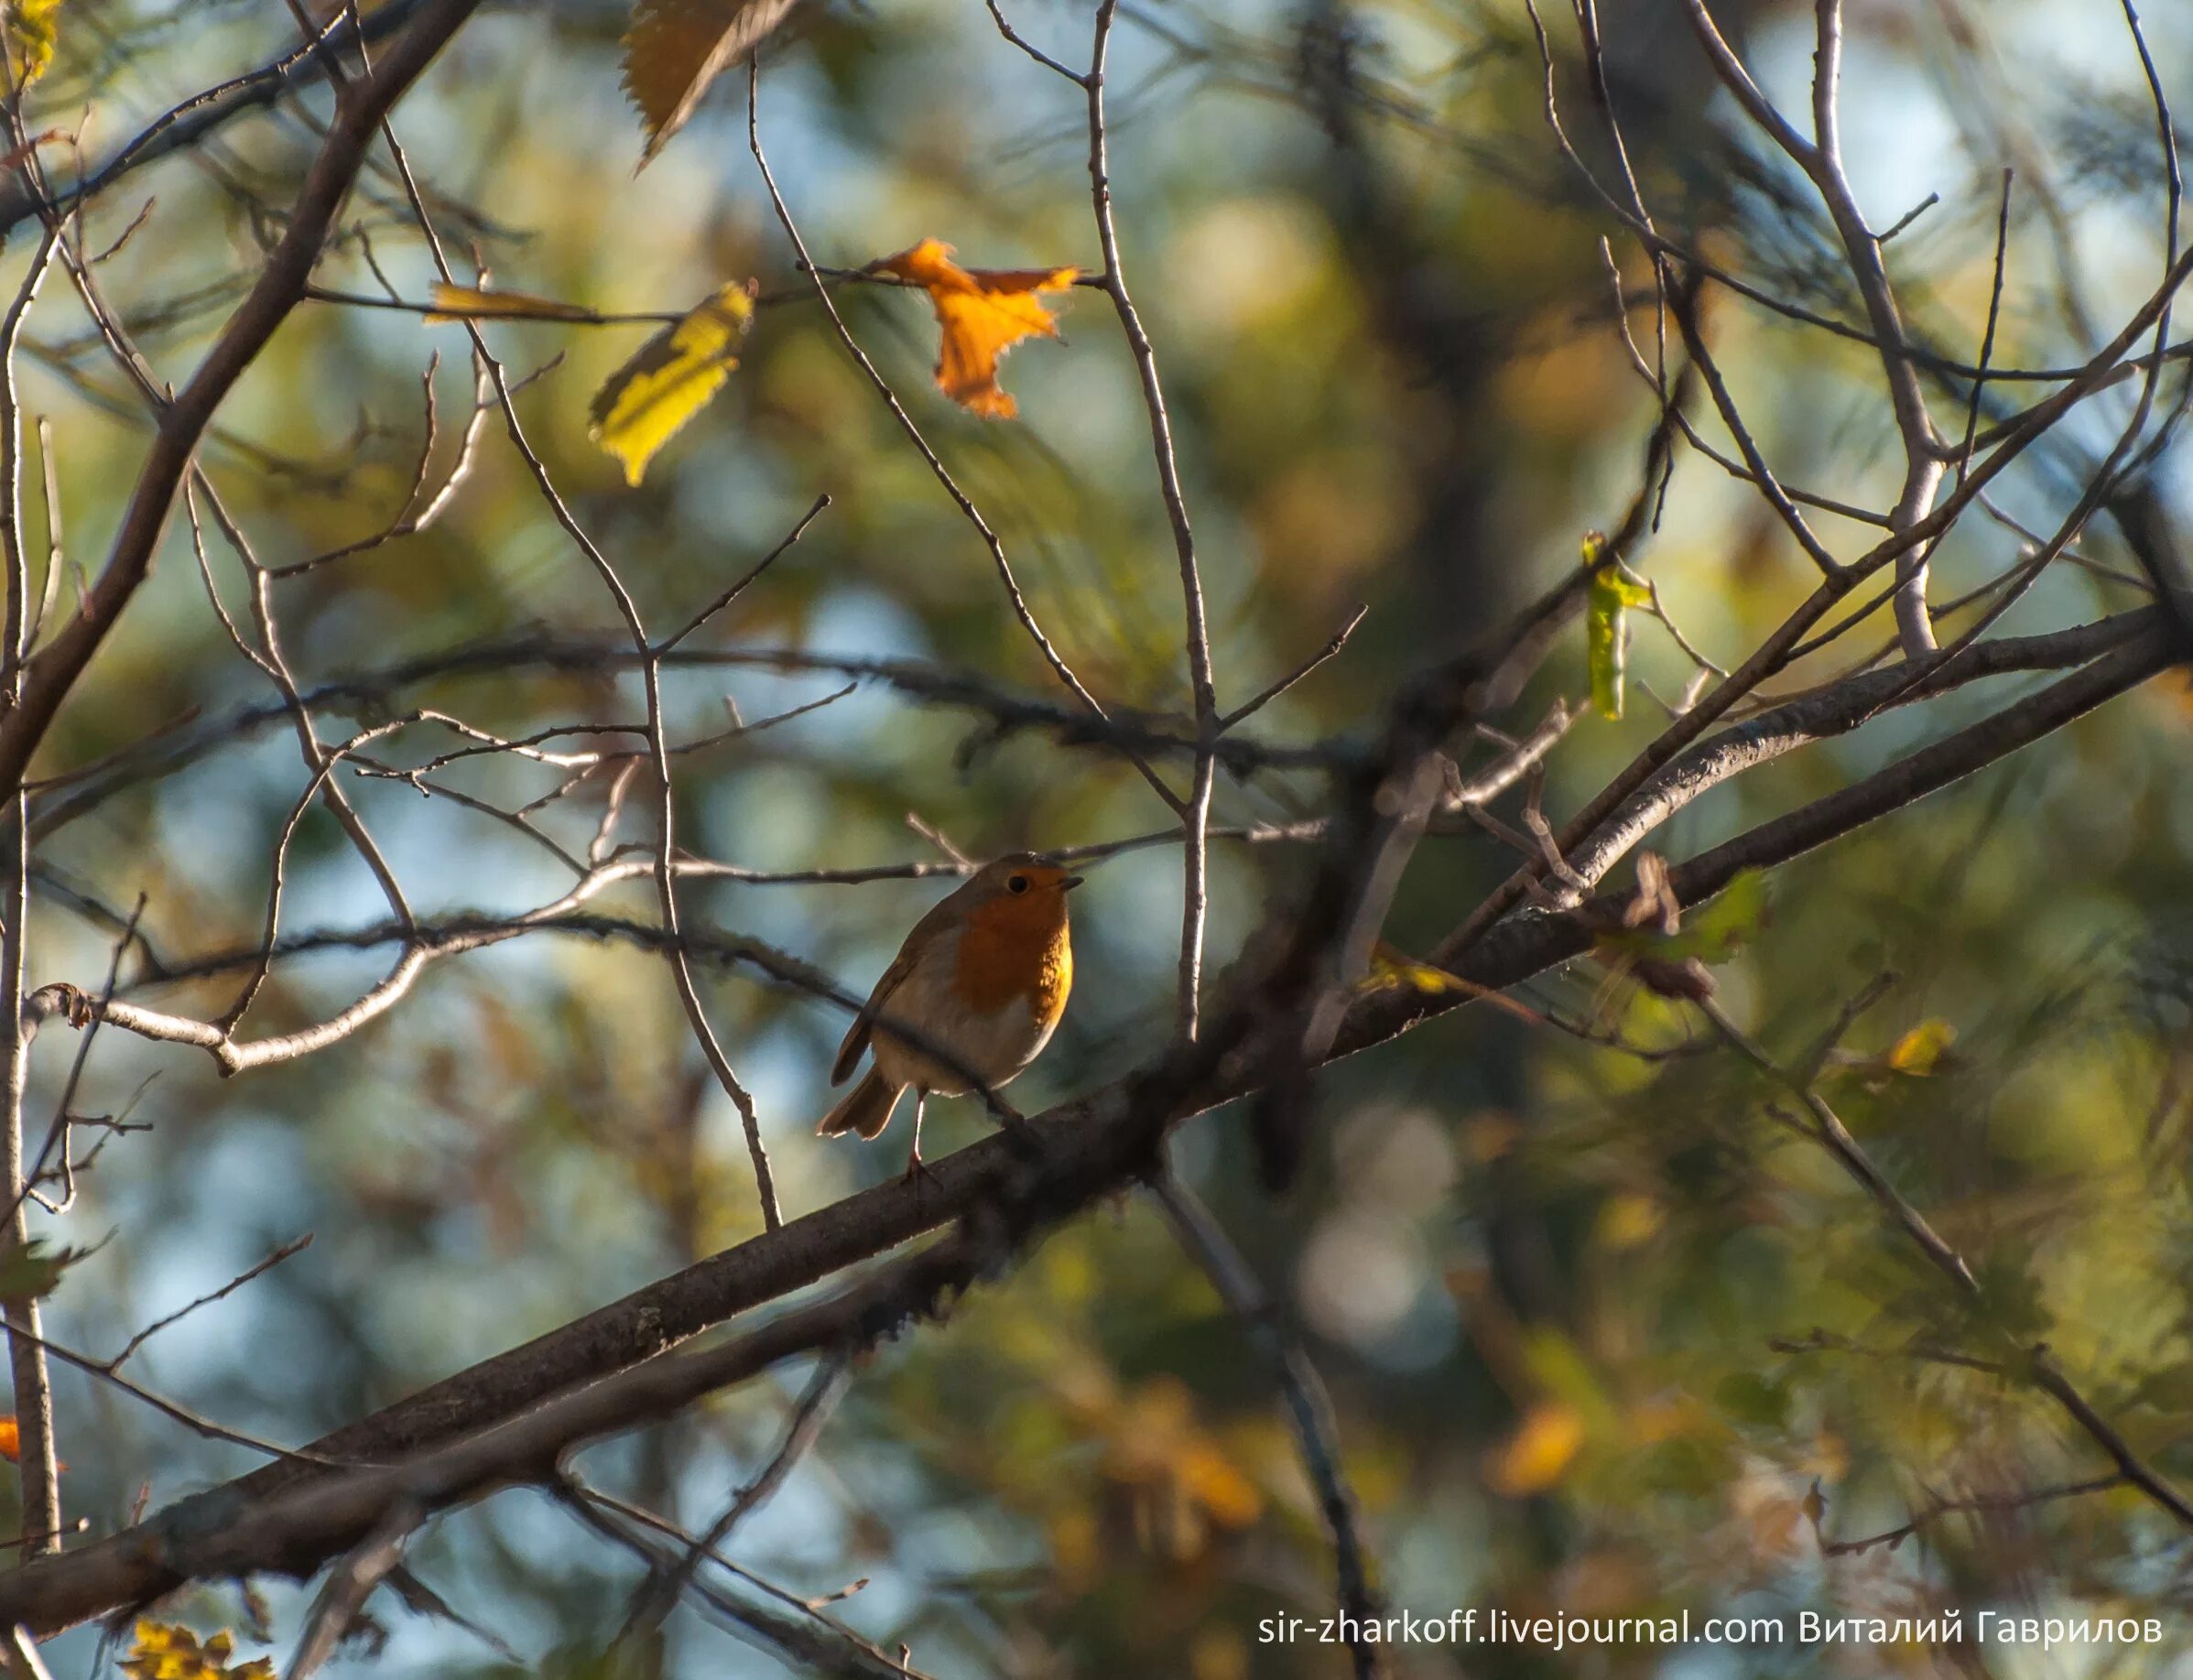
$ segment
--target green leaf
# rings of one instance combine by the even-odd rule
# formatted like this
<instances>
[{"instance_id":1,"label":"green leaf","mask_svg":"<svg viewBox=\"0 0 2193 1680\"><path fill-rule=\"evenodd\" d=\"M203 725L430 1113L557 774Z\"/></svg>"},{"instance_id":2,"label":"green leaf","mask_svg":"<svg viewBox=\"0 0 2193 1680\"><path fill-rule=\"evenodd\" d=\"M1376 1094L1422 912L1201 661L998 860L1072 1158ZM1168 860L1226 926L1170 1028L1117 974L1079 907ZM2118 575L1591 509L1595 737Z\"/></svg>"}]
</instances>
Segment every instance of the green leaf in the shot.
<instances>
[{"instance_id":1,"label":"green leaf","mask_svg":"<svg viewBox=\"0 0 2193 1680\"><path fill-rule=\"evenodd\" d=\"M1602 717L1616 721L1623 716L1627 609L1651 604L1650 589L1626 573L1618 561L1603 563L1604 540L1594 532L1587 537L1582 547L1585 564L1594 569L1589 593L1587 615L1588 659L1593 705Z\"/></svg>"},{"instance_id":2,"label":"green leaf","mask_svg":"<svg viewBox=\"0 0 2193 1680\"><path fill-rule=\"evenodd\" d=\"M1764 929L1770 916L1764 873L1751 869L1738 873L1720 894L1695 910L1685 906L1679 930L1671 936L1645 929L1618 929L1601 934L1595 942L1600 946L1677 960L1694 957L1710 965L1728 961Z\"/></svg>"},{"instance_id":3,"label":"green leaf","mask_svg":"<svg viewBox=\"0 0 2193 1680\"><path fill-rule=\"evenodd\" d=\"M1697 909L1685 908L1682 928L1664 949L1664 954L1697 957L1710 964L1728 961L1762 931L1770 918L1766 877L1761 870L1749 870L1738 873L1720 894Z\"/></svg>"},{"instance_id":4,"label":"green leaf","mask_svg":"<svg viewBox=\"0 0 2193 1680\"><path fill-rule=\"evenodd\" d=\"M1722 1378L1714 1387L1714 1404L1724 1415L1739 1423L1764 1427L1780 1427L1786 1422L1790 1400L1788 1389L1780 1382L1750 1372L1735 1372Z\"/></svg>"},{"instance_id":5,"label":"green leaf","mask_svg":"<svg viewBox=\"0 0 2193 1680\"><path fill-rule=\"evenodd\" d=\"M66 1268L84 1257L85 1252L72 1248L50 1249L44 1238L32 1238L27 1242L10 1246L0 1252L0 1299L17 1304L51 1295Z\"/></svg>"},{"instance_id":6,"label":"green leaf","mask_svg":"<svg viewBox=\"0 0 2193 1680\"><path fill-rule=\"evenodd\" d=\"M591 437L624 464L628 484L637 487L651 457L715 396L737 363L734 352L745 335L754 313L753 290L748 285L728 285L695 307L679 323L657 335L603 385L591 404Z\"/></svg>"}]
</instances>

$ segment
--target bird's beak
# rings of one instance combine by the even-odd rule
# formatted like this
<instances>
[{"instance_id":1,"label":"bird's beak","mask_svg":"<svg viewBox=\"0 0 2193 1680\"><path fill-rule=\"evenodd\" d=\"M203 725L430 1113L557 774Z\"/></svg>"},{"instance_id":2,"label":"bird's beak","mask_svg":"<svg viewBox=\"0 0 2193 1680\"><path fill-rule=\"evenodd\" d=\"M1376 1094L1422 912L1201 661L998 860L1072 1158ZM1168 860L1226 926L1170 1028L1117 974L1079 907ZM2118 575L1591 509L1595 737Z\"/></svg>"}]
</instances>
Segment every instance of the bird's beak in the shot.
<instances>
[{"instance_id":1,"label":"bird's beak","mask_svg":"<svg viewBox=\"0 0 2193 1680\"><path fill-rule=\"evenodd\" d=\"M1085 877L1079 875L1069 875L1062 878L1060 883L1061 890L1070 890L1084 883Z\"/></svg>"}]
</instances>

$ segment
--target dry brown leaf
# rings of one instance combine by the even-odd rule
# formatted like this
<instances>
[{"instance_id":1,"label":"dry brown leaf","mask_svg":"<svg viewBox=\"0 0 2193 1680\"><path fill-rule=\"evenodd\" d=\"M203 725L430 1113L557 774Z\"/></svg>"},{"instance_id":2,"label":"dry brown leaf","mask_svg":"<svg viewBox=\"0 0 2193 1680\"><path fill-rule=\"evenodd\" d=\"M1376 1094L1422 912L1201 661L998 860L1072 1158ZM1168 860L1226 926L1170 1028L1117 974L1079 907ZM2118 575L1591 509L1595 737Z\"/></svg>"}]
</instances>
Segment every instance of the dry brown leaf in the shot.
<instances>
[{"instance_id":1,"label":"dry brown leaf","mask_svg":"<svg viewBox=\"0 0 2193 1680\"><path fill-rule=\"evenodd\" d=\"M942 332L936 377L939 389L970 410L986 417L1011 418L1018 412L1016 403L997 384L998 362L1004 352L1029 336L1057 337L1057 320L1037 294L1069 288L1080 272L1075 268L1010 270L965 270L951 261L952 247L928 237L908 250L877 261L871 267L921 286L928 294Z\"/></svg>"},{"instance_id":2,"label":"dry brown leaf","mask_svg":"<svg viewBox=\"0 0 2193 1680\"><path fill-rule=\"evenodd\" d=\"M624 38L624 86L642 115L646 133L640 168L644 168L689 118L700 99L720 72L744 59L787 17L797 0L637 0Z\"/></svg>"}]
</instances>

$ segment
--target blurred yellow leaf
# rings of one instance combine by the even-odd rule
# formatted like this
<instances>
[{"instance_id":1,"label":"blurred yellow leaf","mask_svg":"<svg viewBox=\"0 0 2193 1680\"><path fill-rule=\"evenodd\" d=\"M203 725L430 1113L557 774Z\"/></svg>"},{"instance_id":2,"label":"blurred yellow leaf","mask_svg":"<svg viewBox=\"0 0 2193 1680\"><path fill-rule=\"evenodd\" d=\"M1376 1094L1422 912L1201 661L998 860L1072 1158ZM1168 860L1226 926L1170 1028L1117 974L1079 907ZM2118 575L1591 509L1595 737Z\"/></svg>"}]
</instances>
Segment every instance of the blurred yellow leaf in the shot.
<instances>
[{"instance_id":1,"label":"blurred yellow leaf","mask_svg":"<svg viewBox=\"0 0 2193 1680\"><path fill-rule=\"evenodd\" d=\"M1534 1025L1543 1025L1546 1018L1539 1013L1497 991L1462 978L1433 965L1418 961L1384 939L1374 942L1364 978L1357 989L1365 994L1399 987L1424 995L1457 994L1479 998Z\"/></svg>"},{"instance_id":2,"label":"blurred yellow leaf","mask_svg":"<svg viewBox=\"0 0 2193 1680\"><path fill-rule=\"evenodd\" d=\"M1645 585L1628 575L1618 560L1605 560L1606 539L1595 531L1586 536L1582 547L1584 565L1594 569L1588 597L1588 662L1593 704L1604 718L1616 721L1623 716L1627 640L1626 610L1650 605L1652 594Z\"/></svg>"},{"instance_id":3,"label":"blurred yellow leaf","mask_svg":"<svg viewBox=\"0 0 2193 1680\"><path fill-rule=\"evenodd\" d=\"M1665 1221L1665 1209L1651 1197L1633 1192L1620 1192L1609 1198L1600 1210L1596 1224L1598 1239L1608 1249L1624 1250L1643 1245L1659 1232Z\"/></svg>"},{"instance_id":4,"label":"blurred yellow leaf","mask_svg":"<svg viewBox=\"0 0 2193 1680\"><path fill-rule=\"evenodd\" d=\"M427 324L442 324L477 318L515 319L557 321L591 321L600 318L594 310L529 294L437 283L432 289L433 310L422 318Z\"/></svg>"},{"instance_id":5,"label":"blurred yellow leaf","mask_svg":"<svg viewBox=\"0 0 2193 1680\"><path fill-rule=\"evenodd\" d=\"M1379 940L1373 946L1362 988L1365 992L1397 987L1433 995L1452 992L1483 994L1489 990L1460 979L1437 967L1416 960L1384 940Z\"/></svg>"},{"instance_id":6,"label":"blurred yellow leaf","mask_svg":"<svg viewBox=\"0 0 2193 1680\"><path fill-rule=\"evenodd\" d=\"M1542 1492L1556 1485L1576 1458L1585 1440L1585 1422L1577 1408L1560 1401L1536 1404L1527 1412L1508 1441L1493 1452L1486 1465L1486 1480L1495 1492L1516 1499Z\"/></svg>"},{"instance_id":7,"label":"blurred yellow leaf","mask_svg":"<svg viewBox=\"0 0 2193 1680\"><path fill-rule=\"evenodd\" d=\"M1094 1513L1079 1506L1055 1511L1049 1521L1049 1539L1054 1570L1062 1584L1077 1593L1086 1590L1101 1571L1103 1561L1102 1540Z\"/></svg>"},{"instance_id":8,"label":"blurred yellow leaf","mask_svg":"<svg viewBox=\"0 0 2193 1680\"><path fill-rule=\"evenodd\" d=\"M0 23L5 25L10 47L10 75L18 88L27 86L39 78L50 66L58 42L57 16L62 0L7 0L0 8Z\"/></svg>"},{"instance_id":9,"label":"blurred yellow leaf","mask_svg":"<svg viewBox=\"0 0 2193 1680\"><path fill-rule=\"evenodd\" d=\"M642 116L646 137L640 167L645 168L688 120L711 82L722 70L745 59L788 15L796 0L637 0L624 41L623 83Z\"/></svg>"},{"instance_id":10,"label":"blurred yellow leaf","mask_svg":"<svg viewBox=\"0 0 2193 1680\"><path fill-rule=\"evenodd\" d=\"M1490 1164L1504 1156L1522 1137L1523 1129L1514 1116L1498 1111L1489 1111L1465 1121L1462 1131L1462 1142L1471 1159L1481 1165Z\"/></svg>"},{"instance_id":11,"label":"blurred yellow leaf","mask_svg":"<svg viewBox=\"0 0 2193 1680\"><path fill-rule=\"evenodd\" d=\"M1954 1024L1938 1018L1931 1018L1915 1025L1899 1037L1885 1057L1888 1068L1911 1077L1927 1078L1939 1069L1958 1036Z\"/></svg>"},{"instance_id":12,"label":"blurred yellow leaf","mask_svg":"<svg viewBox=\"0 0 2193 1680\"><path fill-rule=\"evenodd\" d=\"M1215 1445L1205 1439L1188 1446L1178 1459L1175 1469L1184 1492L1199 1503L1219 1527L1230 1530L1244 1529L1255 1521L1262 1509L1262 1497L1256 1486Z\"/></svg>"},{"instance_id":13,"label":"blurred yellow leaf","mask_svg":"<svg viewBox=\"0 0 2193 1680\"><path fill-rule=\"evenodd\" d=\"M936 379L939 389L972 412L992 418L1011 418L1018 412L1015 401L997 385L998 363L1004 352L1029 336L1057 337L1057 320L1037 294L1070 287L1078 269L967 270L951 262L952 247L928 237L910 249L879 260L871 268L913 282L928 292L942 333Z\"/></svg>"},{"instance_id":14,"label":"blurred yellow leaf","mask_svg":"<svg viewBox=\"0 0 2193 1680\"><path fill-rule=\"evenodd\" d=\"M1139 1495L1151 1537L1161 1539L1169 1555L1183 1558L1201 1550L1206 1529L1241 1530L1254 1523L1264 1508L1259 1488L1194 1415L1194 1396L1177 1378L1159 1375L1091 1418L1103 1440L1102 1471L1106 1479Z\"/></svg>"},{"instance_id":15,"label":"blurred yellow leaf","mask_svg":"<svg viewBox=\"0 0 2193 1680\"><path fill-rule=\"evenodd\" d=\"M201 1643L194 1633L185 1626L142 1620L137 1622L132 1649L119 1666L134 1680L274 1680L276 1672L272 1660L261 1658L233 1664L233 1639L226 1631L211 1635Z\"/></svg>"},{"instance_id":16,"label":"blurred yellow leaf","mask_svg":"<svg viewBox=\"0 0 2193 1680\"><path fill-rule=\"evenodd\" d=\"M1189 1671L1192 1680L1248 1680L1251 1672L1249 1649L1239 1628L1208 1623L1194 1634L1189 1643Z\"/></svg>"},{"instance_id":17,"label":"blurred yellow leaf","mask_svg":"<svg viewBox=\"0 0 2193 1680\"><path fill-rule=\"evenodd\" d=\"M657 334L605 382L592 401L590 436L624 464L628 483L637 487L653 455L713 397L737 363L733 352L744 339L755 311L751 287L729 284L698 305L677 324Z\"/></svg>"}]
</instances>

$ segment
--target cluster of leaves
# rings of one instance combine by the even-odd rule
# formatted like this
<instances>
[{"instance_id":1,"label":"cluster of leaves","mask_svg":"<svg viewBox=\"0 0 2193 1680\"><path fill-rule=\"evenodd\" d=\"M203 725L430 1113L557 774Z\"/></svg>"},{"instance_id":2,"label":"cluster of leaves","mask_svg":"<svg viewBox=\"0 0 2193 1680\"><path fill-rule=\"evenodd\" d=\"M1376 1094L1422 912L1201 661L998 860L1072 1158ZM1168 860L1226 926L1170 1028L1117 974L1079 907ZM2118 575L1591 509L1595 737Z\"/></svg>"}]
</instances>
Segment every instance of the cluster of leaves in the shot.
<instances>
[{"instance_id":1,"label":"cluster of leaves","mask_svg":"<svg viewBox=\"0 0 2193 1680\"><path fill-rule=\"evenodd\" d=\"M239 1663L233 1661L235 1645L233 1634L221 1630L201 1641L190 1629L180 1624L142 1620L136 1623L132 1646L119 1666L131 1680L275 1680L276 1669L271 1658L256 1658Z\"/></svg>"},{"instance_id":2,"label":"cluster of leaves","mask_svg":"<svg viewBox=\"0 0 2193 1680\"><path fill-rule=\"evenodd\" d=\"M63 0L6 0L0 7L0 29L5 33L9 75L18 90L38 80L51 65L58 42L58 14Z\"/></svg>"},{"instance_id":3,"label":"cluster of leaves","mask_svg":"<svg viewBox=\"0 0 2193 1680\"><path fill-rule=\"evenodd\" d=\"M664 328L604 381L590 404L590 437L622 463L629 484L637 488L653 456L716 396L738 363L737 351L753 325L757 283L725 284ZM997 383L1000 358L1011 346L1031 336L1057 336L1057 320L1040 296L1073 286L1078 269L968 270L951 261L951 247L933 238L871 264L866 273L895 278L928 293L941 331L938 388L972 412L992 419L1015 417L1016 403ZM463 320L501 320L592 324L605 319L591 309L530 294L440 283L436 287L429 324Z\"/></svg>"}]
</instances>

